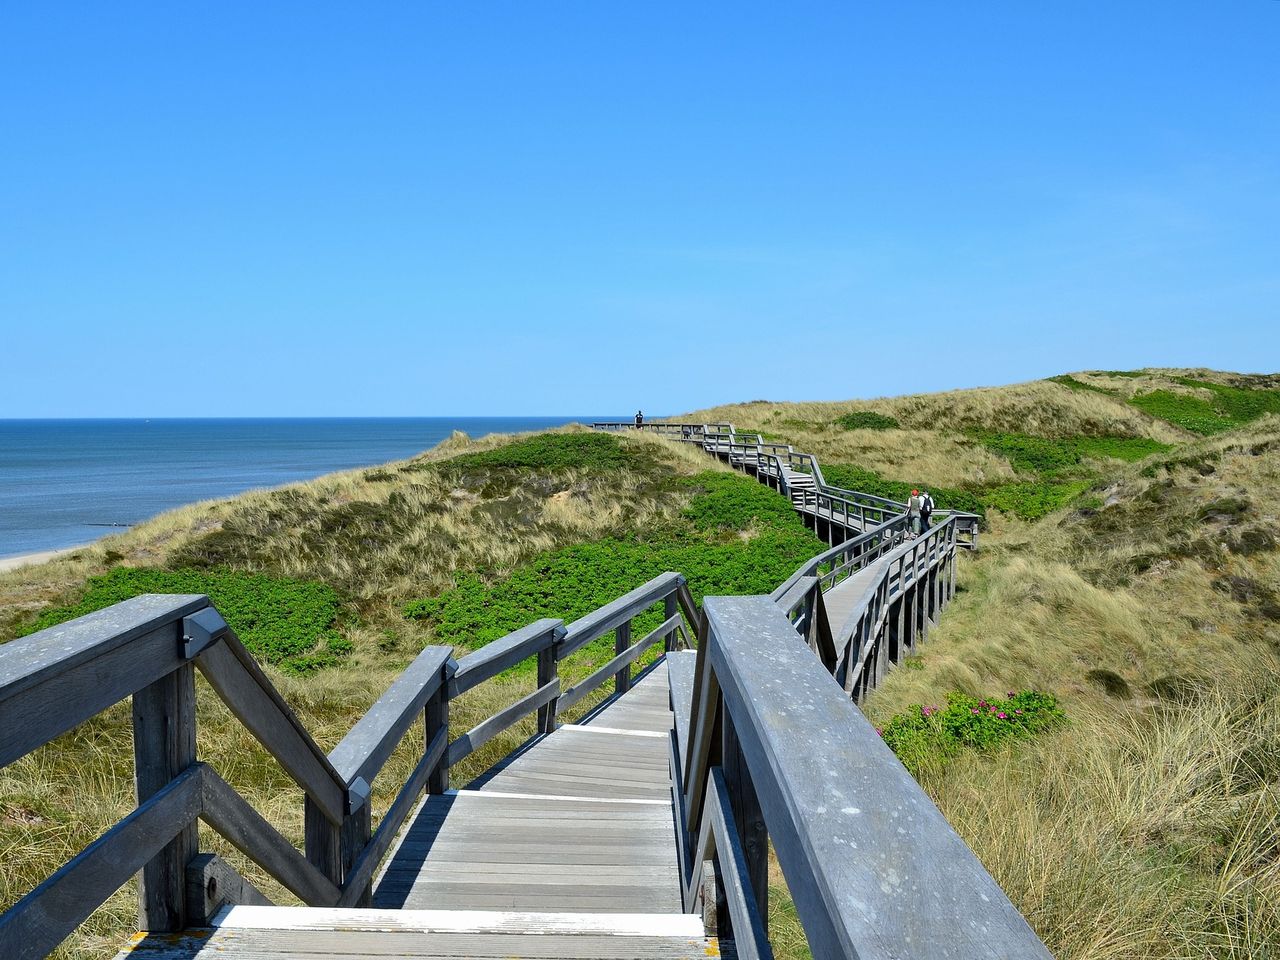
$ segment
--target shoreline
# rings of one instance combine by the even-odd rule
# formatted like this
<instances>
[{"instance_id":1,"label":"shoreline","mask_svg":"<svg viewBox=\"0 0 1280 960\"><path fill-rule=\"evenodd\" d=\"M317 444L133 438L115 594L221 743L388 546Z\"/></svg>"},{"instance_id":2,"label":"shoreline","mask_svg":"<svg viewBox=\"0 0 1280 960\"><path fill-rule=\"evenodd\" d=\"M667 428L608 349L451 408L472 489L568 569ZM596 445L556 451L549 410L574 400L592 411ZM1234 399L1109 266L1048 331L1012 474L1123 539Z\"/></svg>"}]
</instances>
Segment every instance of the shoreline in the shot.
<instances>
[{"instance_id":1,"label":"shoreline","mask_svg":"<svg viewBox=\"0 0 1280 960\"><path fill-rule=\"evenodd\" d=\"M61 556L86 548L92 544L86 543L69 547L40 551L5 557L0 557L0 574L27 566L42 564Z\"/></svg>"}]
</instances>

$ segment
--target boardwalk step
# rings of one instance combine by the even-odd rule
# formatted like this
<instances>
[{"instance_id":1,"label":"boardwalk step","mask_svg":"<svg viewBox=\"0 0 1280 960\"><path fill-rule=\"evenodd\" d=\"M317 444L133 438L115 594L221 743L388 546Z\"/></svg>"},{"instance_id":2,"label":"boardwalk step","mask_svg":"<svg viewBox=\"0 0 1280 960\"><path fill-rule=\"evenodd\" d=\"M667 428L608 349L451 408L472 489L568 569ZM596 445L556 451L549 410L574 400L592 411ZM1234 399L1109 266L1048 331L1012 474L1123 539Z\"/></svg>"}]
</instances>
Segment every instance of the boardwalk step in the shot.
<instances>
[{"instance_id":1,"label":"boardwalk step","mask_svg":"<svg viewBox=\"0 0 1280 960\"><path fill-rule=\"evenodd\" d=\"M481 910L383 910L237 906L226 909L215 919L212 930L192 931L185 935L155 935L138 941L119 955L118 960L318 960L328 957L360 960L391 957L438 958L512 958L584 960L591 958L632 958L636 960L669 960L720 956L718 941L705 936L700 917L680 913L652 914L547 913Z\"/></svg>"}]
</instances>

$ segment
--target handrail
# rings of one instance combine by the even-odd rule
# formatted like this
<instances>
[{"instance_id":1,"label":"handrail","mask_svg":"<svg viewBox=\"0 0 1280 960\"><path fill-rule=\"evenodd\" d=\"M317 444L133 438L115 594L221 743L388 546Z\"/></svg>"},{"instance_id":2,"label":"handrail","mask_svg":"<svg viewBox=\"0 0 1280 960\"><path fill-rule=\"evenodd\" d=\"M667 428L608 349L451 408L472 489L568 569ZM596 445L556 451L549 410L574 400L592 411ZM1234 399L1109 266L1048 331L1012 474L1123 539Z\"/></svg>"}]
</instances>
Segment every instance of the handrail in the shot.
<instances>
[{"instance_id":1,"label":"handrail","mask_svg":"<svg viewBox=\"0 0 1280 960\"><path fill-rule=\"evenodd\" d=\"M753 955L762 955L756 919L768 916L768 849L772 843L813 955L826 958L908 957L919 958L969 957L1048 958L1049 953L994 880L831 677L796 638L792 626L768 597L714 597L704 600L709 635L699 650L687 766L682 769L679 825L687 911L700 894L701 853L708 833L716 834L717 877L724 902L716 929ZM822 749L812 749L813 730L822 730ZM673 767L684 746L672 739ZM723 730L722 742L712 744L711 730Z\"/></svg>"},{"instance_id":2,"label":"handrail","mask_svg":"<svg viewBox=\"0 0 1280 960\"><path fill-rule=\"evenodd\" d=\"M674 725L671 761L685 907L701 896L703 860L714 858L725 905L722 936L735 939L738 956L767 957L767 848L771 835L816 956L941 955L938 943L977 956L976 929L1013 956L1047 956L1041 944L878 738L869 740L854 703L904 654L954 591L955 554L978 518L954 510L920 538L905 540L907 517L892 500L826 486L816 457L721 424L656 424L640 428L694 442L779 488L801 512L840 531L841 541L808 561L768 597L708 599L699 611L682 574L666 572L575 621L540 619L456 660L446 647L425 648L329 754L322 752L232 630L203 595L143 596L0 646L0 767L132 695L138 808L0 917L0 956L29 960L43 956L139 869L140 923L148 931L179 931L205 907L186 902L187 874L212 858L198 856L197 820L203 820L309 905L363 906L369 902L371 881L421 794L447 791L450 768L523 717L538 713L536 738L555 731L558 717L613 677L618 695L630 688L633 664L659 642L668 653L697 638L696 663L670 672L678 710L692 699L691 715ZM195 754L195 669L304 791L306 808L305 857ZM531 657L538 659L535 689L451 741L449 702ZM379 823L371 830L370 787L418 717L426 728L422 754ZM559 663L612 632L615 656L565 690ZM879 571L841 624L830 624L824 594L875 563ZM902 840L884 818L891 802L916 828L916 839ZM636 643L632 623L661 604L661 621ZM902 891L865 886L896 875L912 884L908 904ZM831 793L853 787L856 800L834 809ZM598 429L636 429L633 424L600 423ZM822 732L820 748L810 740L814 722ZM954 943L937 938L962 926Z\"/></svg>"}]
</instances>

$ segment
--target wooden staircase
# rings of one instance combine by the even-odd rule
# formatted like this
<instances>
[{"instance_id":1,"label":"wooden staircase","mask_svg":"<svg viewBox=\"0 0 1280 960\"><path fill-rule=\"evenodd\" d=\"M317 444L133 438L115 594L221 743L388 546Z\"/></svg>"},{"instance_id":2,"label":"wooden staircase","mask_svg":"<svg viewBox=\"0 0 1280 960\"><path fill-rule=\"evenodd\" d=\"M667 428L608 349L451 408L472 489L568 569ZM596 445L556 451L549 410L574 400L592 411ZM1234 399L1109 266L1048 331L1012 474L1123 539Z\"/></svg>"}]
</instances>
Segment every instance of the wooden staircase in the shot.
<instances>
[{"instance_id":1,"label":"wooden staircase","mask_svg":"<svg viewBox=\"0 0 1280 960\"><path fill-rule=\"evenodd\" d=\"M119 956L128 960L360 960L472 958L504 958L508 960L602 960L609 957L630 960L697 960L722 956L717 938L704 936L701 917L687 914L623 914L526 912L474 910L358 909L234 906L222 911L211 929L144 938Z\"/></svg>"}]
</instances>

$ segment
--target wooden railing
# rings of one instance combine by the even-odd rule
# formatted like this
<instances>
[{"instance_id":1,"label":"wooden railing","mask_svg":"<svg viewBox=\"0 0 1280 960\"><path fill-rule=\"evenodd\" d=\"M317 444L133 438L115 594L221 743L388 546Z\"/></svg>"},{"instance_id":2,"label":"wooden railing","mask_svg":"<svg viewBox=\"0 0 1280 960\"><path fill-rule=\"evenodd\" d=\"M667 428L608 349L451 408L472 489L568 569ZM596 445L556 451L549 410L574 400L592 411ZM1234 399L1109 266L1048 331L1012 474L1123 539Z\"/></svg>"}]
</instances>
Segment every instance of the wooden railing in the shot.
<instances>
[{"instance_id":1,"label":"wooden railing","mask_svg":"<svg viewBox=\"0 0 1280 960\"><path fill-rule=\"evenodd\" d=\"M699 617L682 575L668 572L568 626L558 619L539 620L456 660L448 647L427 647L329 754L322 751L206 596L149 594L0 646L0 767L4 767L126 698L132 697L137 808L0 916L0 958L29 960L44 957L139 870L139 925L147 931L176 931L204 922L225 903L267 903L267 899L222 860L199 852L197 822L201 819L308 906L367 906L372 878L420 795L448 790L450 768L525 717L537 712L538 736L555 730L558 716L612 679L618 693L629 689L634 662L656 644L672 651L696 639ZM301 788L305 797L305 854L299 851L211 768L196 760L196 669L237 717ZM537 686L532 692L450 741L449 702L531 657L537 660ZM371 786L412 725L424 723L424 751L374 831L371 827ZM560 663L612 631L617 655L588 676L562 691ZM631 622L660 604L661 625L632 643Z\"/></svg>"},{"instance_id":2,"label":"wooden railing","mask_svg":"<svg viewBox=\"0 0 1280 960\"><path fill-rule=\"evenodd\" d=\"M628 422L594 422L593 429L616 432L638 429L685 442L697 443L707 452L723 458L733 466L751 473L789 498L797 509L819 518L827 524L826 536L833 544L848 531L867 531L905 513L907 508L904 503L866 493L833 486L827 483L817 458L812 454L796 450L789 444L765 441L762 435L738 433L729 423L646 423L638 427ZM981 518L975 514L944 508L935 511L936 520L956 518L957 546L975 550ZM813 478L814 486L793 486L788 480L788 474L803 474Z\"/></svg>"},{"instance_id":3,"label":"wooden railing","mask_svg":"<svg viewBox=\"0 0 1280 960\"><path fill-rule=\"evenodd\" d=\"M685 908L714 914L718 936L732 940L739 958L771 958L768 930L769 849L772 844L813 956L824 958L1048 958L1049 953L1007 897L811 652L799 641L779 606L768 597L715 597L704 601L704 633L693 670L671 668L672 699L689 710L672 734L671 758Z\"/></svg>"}]
</instances>

